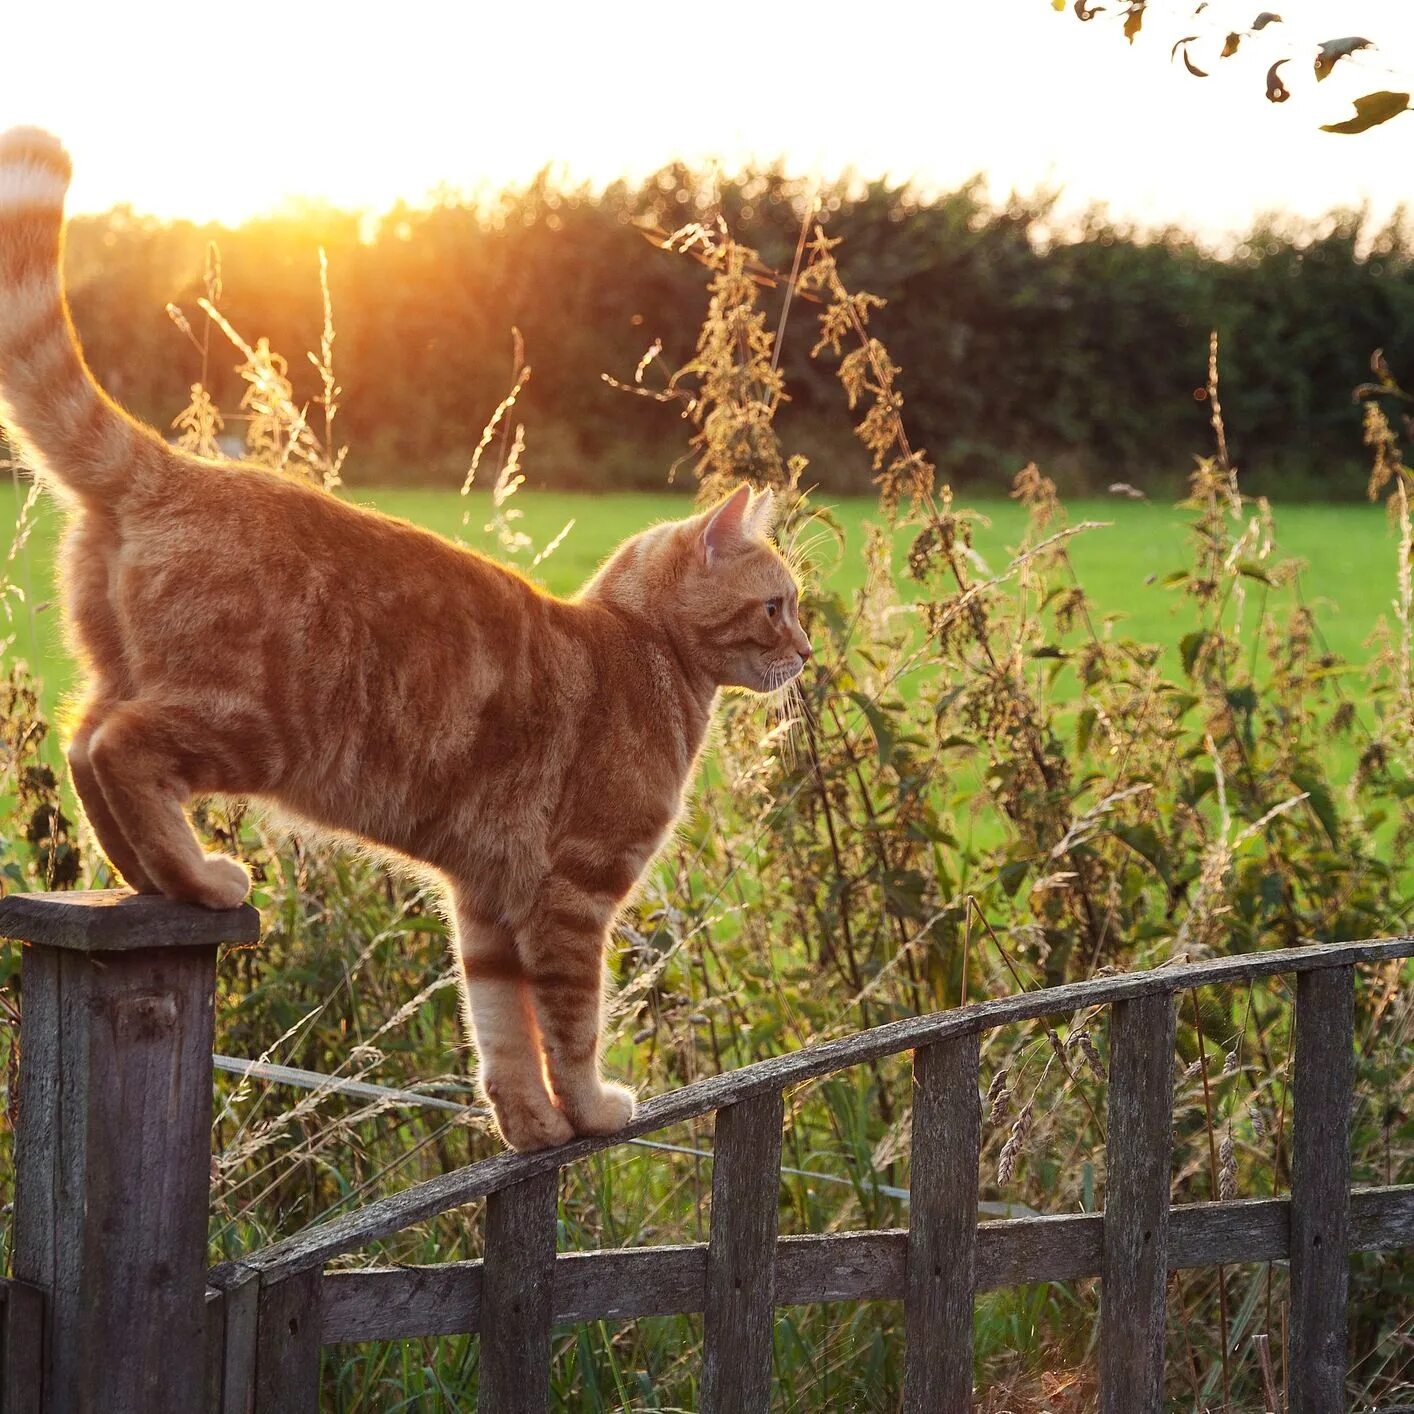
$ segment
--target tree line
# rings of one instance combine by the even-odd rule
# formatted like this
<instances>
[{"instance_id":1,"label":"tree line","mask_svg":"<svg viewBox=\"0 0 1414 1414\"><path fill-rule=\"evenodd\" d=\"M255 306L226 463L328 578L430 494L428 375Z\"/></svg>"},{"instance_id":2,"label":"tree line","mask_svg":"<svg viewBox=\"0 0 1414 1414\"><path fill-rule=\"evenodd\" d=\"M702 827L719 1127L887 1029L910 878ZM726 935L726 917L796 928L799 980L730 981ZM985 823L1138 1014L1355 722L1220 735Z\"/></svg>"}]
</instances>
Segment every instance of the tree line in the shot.
<instances>
[{"instance_id":1,"label":"tree line","mask_svg":"<svg viewBox=\"0 0 1414 1414\"><path fill-rule=\"evenodd\" d=\"M1062 222L1049 195L989 203L979 179L946 194L852 181L816 191L773 170L714 184L677 166L638 184L562 191L546 178L492 200L397 208L375 220L324 209L293 211L232 228L148 219L123 208L70 223L68 266L75 318L94 369L120 401L163 427L201 380L228 413L241 401L238 354L197 307L205 294L252 344L261 335L286 356L297 399L315 399L320 383L304 352L318 349L323 319L318 250L327 254L348 481L459 486L483 426L512 382L512 329L520 330L533 375L515 411L527 424L526 466L532 483L578 489L660 487L687 439L679 401L631 396L602 375L630 384L647 348L661 341L662 353L642 371L642 387L657 391L691 354L704 307L707 272L687 254L661 249L660 235L694 223L724 224L774 271L789 272L807 207L840 246L839 262L853 285L886 299L873 324L903 371L910 437L930 450L943 476L974 491L1006 488L1019 465L1033 459L1071 493L1123 482L1163 495L1179 488L1208 439L1204 393L1210 329L1222 339L1222 399L1232 454L1254 488L1313 498L1362 493L1361 413L1350 398L1380 347L1397 372L1414 364L1414 237L1402 213L1381 226L1357 210L1310 223L1266 219L1219 251L1177 228L1143 232L1097 212ZM868 491L871 470L852 432L832 368L812 362L817 308L795 299L784 326L780 360L790 398L777 420L786 447L811 458L807 481L833 491ZM776 319L788 293L784 278L763 293Z\"/></svg>"}]
</instances>

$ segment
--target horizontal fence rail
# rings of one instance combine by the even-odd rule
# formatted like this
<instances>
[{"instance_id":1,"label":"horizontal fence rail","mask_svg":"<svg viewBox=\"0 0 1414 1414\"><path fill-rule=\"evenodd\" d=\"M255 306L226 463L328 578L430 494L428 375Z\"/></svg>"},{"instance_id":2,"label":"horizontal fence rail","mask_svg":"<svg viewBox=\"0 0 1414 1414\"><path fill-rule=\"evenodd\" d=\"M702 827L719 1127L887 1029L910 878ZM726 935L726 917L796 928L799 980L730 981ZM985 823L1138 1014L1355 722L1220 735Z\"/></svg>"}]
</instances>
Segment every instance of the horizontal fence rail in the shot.
<instances>
[{"instance_id":1,"label":"horizontal fence rail","mask_svg":"<svg viewBox=\"0 0 1414 1414\"><path fill-rule=\"evenodd\" d=\"M325 1272L321 1295L321 1340L324 1345L478 1333L481 1329L483 1261ZM554 1267L551 1304L553 1324L702 1313L706 1300L707 1243L558 1254ZM867 1300L903 1300L908 1293L909 1230L894 1229L815 1236L778 1237L775 1246L775 1307ZM1103 1215L1098 1213L995 1221L976 1225L976 1292L1016 1285L1097 1277L1102 1271ZM1279 1198L1182 1205L1170 1209L1168 1269L1172 1271L1228 1263L1286 1261L1290 1255L1290 1200ZM1351 1196L1351 1251L1391 1251L1414 1245L1414 1186L1357 1190Z\"/></svg>"}]
</instances>

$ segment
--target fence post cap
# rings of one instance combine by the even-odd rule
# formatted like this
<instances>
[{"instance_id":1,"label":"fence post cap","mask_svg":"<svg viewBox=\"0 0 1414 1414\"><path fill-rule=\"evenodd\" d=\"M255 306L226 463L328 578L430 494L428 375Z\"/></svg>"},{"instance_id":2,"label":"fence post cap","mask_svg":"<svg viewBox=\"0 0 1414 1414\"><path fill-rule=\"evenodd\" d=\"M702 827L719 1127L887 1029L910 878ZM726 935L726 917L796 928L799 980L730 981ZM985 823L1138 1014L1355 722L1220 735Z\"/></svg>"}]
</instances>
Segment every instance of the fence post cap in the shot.
<instances>
[{"instance_id":1,"label":"fence post cap","mask_svg":"<svg viewBox=\"0 0 1414 1414\"><path fill-rule=\"evenodd\" d=\"M248 903L231 910L215 911L154 895L139 895L123 889L42 893L13 893L0 898L0 938L87 953L248 943L259 941L260 913Z\"/></svg>"}]
</instances>

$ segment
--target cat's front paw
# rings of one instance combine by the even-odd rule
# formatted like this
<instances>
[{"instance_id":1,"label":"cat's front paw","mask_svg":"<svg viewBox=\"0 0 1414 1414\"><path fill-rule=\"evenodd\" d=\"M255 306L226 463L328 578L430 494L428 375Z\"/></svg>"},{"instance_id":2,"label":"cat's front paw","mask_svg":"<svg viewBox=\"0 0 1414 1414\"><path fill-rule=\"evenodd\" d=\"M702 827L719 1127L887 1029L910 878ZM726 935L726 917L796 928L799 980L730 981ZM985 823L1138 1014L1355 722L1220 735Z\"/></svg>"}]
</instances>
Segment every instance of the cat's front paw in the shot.
<instances>
[{"instance_id":1,"label":"cat's front paw","mask_svg":"<svg viewBox=\"0 0 1414 1414\"><path fill-rule=\"evenodd\" d=\"M601 1136L616 1133L627 1124L635 1112L636 1094L626 1086L610 1082L600 1084L595 1093L587 1096L576 1096L574 1103L566 1105L570 1121L579 1136Z\"/></svg>"},{"instance_id":2,"label":"cat's front paw","mask_svg":"<svg viewBox=\"0 0 1414 1414\"><path fill-rule=\"evenodd\" d=\"M249 871L234 859L223 855L207 855L192 890L192 900L204 907L218 911L236 908L245 901L250 889Z\"/></svg>"},{"instance_id":3,"label":"cat's front paw","mask_svg":"<svg viewBox=\"0 0 1414 1414\"><path fill-rule=\"evenodd\" d=\"M560 1146L575 1138L575 1131L564 1114L550 1102L548 1095L519 1095L504 1086L488 1085L486 1090L501 1137L510 1148L522 1153Z\"/></svg>"}]
</instances>

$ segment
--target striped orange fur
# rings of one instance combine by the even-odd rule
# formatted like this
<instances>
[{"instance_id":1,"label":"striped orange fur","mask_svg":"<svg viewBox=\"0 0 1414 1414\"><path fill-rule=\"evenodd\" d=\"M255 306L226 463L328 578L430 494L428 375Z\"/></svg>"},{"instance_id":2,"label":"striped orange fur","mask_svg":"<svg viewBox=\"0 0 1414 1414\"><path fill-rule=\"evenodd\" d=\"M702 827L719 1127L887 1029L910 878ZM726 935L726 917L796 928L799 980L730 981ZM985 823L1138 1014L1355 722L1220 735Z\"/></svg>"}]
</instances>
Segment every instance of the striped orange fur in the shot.
<instances>
[{"instance_id":1,"label":"striped orange fur","mask_svg":"<svg viewBox=\"0 0 1414 1414\"><path fill-rule=\"evenodd\" d=\"M797 584L768 539L771 499L742 488L709 512L629 538L572 601L551 597L513 571L427 532L256 467L205 461L175 450L108 400L85 367L61 289L62 205L71 166L58 141L32 128L0 135L0 417L33 466L70 508L60 581L73 645L87 671L88 695L68 752L76 790L103 849L130 886L221 909L242 901L249 879L237 860L203 853L183 813L191 797L216 794L266 801L317 825L432 868L446 883L483 1087L507 1143L525 1150L620 1128L633 1110L632 1092L600 1077L603 953L611 922L677 818L721 687L771 691L798 674L811 649L797 618Z\"/></svg>"}]
</instances>

